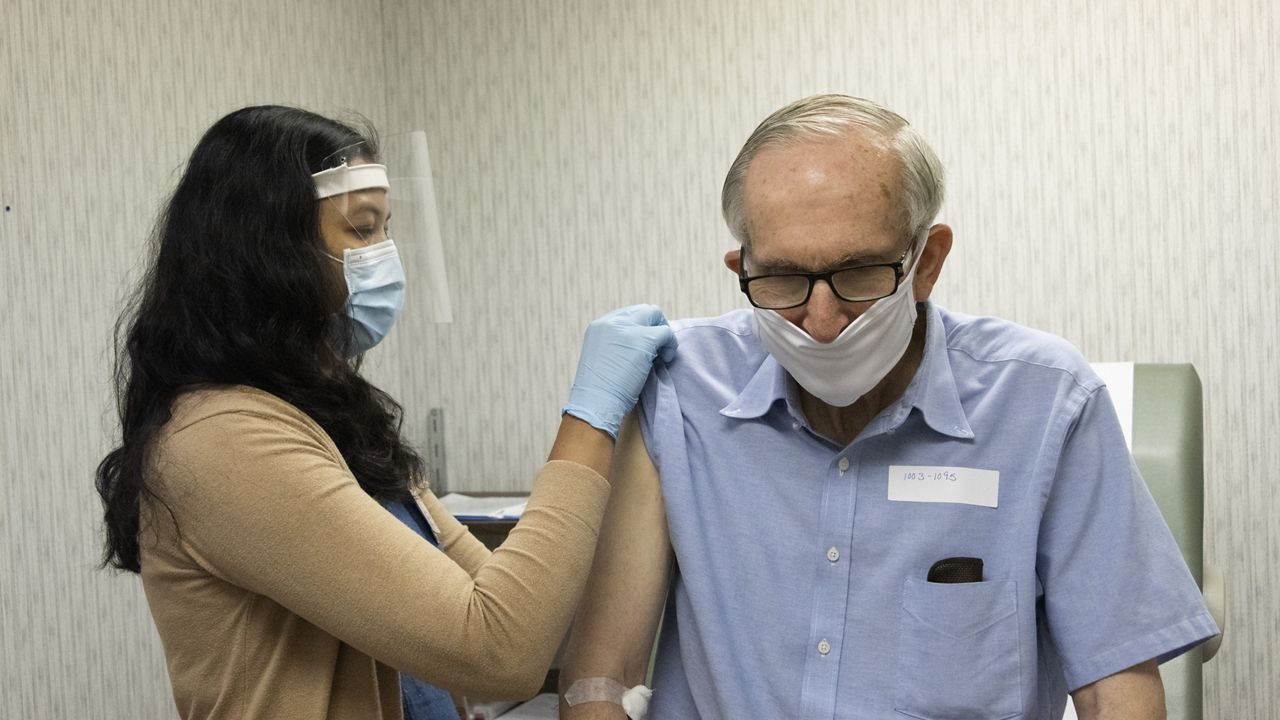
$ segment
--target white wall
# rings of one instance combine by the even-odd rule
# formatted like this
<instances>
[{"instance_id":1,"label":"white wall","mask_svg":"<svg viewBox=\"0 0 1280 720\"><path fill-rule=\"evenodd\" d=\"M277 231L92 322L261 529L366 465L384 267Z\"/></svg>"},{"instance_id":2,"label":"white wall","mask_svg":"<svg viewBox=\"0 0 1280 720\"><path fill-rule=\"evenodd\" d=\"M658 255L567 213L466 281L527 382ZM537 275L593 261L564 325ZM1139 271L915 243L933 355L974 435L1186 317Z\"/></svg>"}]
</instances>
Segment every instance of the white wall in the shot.
<instances>
[{"instance_id":1,"label":"white wall","mask_svg":"<svg viewBox=\"0 0 1280 720\"><path fill-rule=\"evenodd\" d=\"M430 139L454 300L454 324L432 327L413 296L398 330L371 358L371 374L403 401L415 438L431 405L446 408L451 483L473 489L522 489L546 451L572 374L582 326L598 313L626 302L657 301L674 317L717 313L741 303L720 257L733 244L716 210L722 174L751 128L778 105L814 91L837 90L872 97L902 112L930 137L952 174L945 214L958 238L936 297L952 309L1003 316L1066 336L1095 360L1192 361L1204 379L1207 447L1207 559L1227 570L1230 632L1220 655L1206 669L1207 718L1261 717L1280 700L1275 562L1280 556L1280 502L1267 471L1280 463L1276 284L1280 103L1275 83L1280 12L1272 3L1153 3L899 2L605 2L389 0L186 4L9 0L0 29L0 137L9 157L0 167L1 262L0 431L0 646L7 671L0 680L0 717L165 717L173 715L159 650L136 579L97 571L99 513L91 472L112 440L107 381L111 322L142 255L142 237L199 133L224 112L248 102L285 101L324 111L358 108L391 131L424 127ZM423 261L411 247L404 250L410 278Z\"/></svg>"}]
</instances>

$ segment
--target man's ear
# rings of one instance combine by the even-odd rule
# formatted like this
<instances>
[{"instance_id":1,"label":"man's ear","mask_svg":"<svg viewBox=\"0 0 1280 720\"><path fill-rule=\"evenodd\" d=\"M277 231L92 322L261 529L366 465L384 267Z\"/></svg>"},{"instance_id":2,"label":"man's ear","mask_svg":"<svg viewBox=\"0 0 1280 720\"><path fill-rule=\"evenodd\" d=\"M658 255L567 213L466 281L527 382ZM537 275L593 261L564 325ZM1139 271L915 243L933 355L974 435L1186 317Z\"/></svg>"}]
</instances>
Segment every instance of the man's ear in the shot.
<instances>
[{"instance_id":1,"label":"man's ear","mask_svg":"<svg viewBox=\"0 0 1280 720\"><path fill-rule=\"evenodd\" d=\"M724 257L724 262L725 266L736 274L740 274L741 262L741 249L736 249L727 252Z\"/></svg>"},{"instance_id":2,"label":"man's ear","mask_svg":"<svg viewBox=\"0 0 1280 720\"><path fill-rule=\"evenodd\" d=\"M944 224L938 224L931 227L928 235L928 239L924 251L919 260L919 265L914 278L913 290L916 302L922 302L928 299L934 286L937 281L946 258L950 252L953 237L951 228Z\"/></svg>"}]
</instances>

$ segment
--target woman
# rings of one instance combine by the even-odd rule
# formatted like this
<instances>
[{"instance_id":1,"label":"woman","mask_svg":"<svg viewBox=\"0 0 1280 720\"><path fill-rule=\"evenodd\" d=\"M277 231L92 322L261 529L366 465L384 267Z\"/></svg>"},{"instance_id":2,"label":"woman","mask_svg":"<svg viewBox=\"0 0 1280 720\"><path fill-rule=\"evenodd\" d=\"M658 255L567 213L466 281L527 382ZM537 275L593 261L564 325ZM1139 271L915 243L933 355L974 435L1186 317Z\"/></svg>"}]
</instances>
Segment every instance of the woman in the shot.
<instances>
[{"instance_id":1,"label":"woman","mask_svg":"<svg viewBox=\"0 0 1280 720\"><path fill-rule=\"evenodd\" d=\"M115 373L123 439L98 467L96 483L106 511L106 563L140 574L164 648L176 702L183 718L400 718L403 707L416 718L456 717L445 690L485 697L526 696L536 693L585 582L609 489L606 476L618 423L634 403L655 356L673 353L675 341L656 307L634 307L609 314L589 326L570 399L549 459L535 480L524 517L501 548L491 554L448 514L423 483L423 461L400 435L401 407L357 373L360 355L386 334L401 304L405 280L388 228L387 178L373 142L350 127L302 110L270 106L244 108L217 121L200 141L156 227L154 261L120 323L126 330ZM403 699L397 669L426 683L409 682Z\"/></svg>"}]
</instances>

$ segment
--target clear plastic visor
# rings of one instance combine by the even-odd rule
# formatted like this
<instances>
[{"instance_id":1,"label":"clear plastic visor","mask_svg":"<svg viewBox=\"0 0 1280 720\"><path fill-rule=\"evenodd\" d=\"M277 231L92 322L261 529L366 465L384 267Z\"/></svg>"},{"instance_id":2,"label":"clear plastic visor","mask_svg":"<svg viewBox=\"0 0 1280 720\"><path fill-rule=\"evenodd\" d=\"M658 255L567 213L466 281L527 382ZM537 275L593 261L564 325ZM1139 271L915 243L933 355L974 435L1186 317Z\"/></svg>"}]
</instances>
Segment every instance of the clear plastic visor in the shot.
<instances>
[{"instance_id":1,"label":"clear plastic visor","mask_svg":"<svg viewBox=\"0 0 1280 720\"><path fill-rule=\"evenodd\" d=\"M337 212L345 222L345 230L355 242L367 245L394 239L406 272L409 287L416 301L409 303L423 309L431 322L450 322L452 317L438 212L425 131L414 131L384 137L376 151L367 143L362 142L343 148L327 157L313 176L316 184L318 202L327 204L327 210Z\"/></svg>"}]
</instances>

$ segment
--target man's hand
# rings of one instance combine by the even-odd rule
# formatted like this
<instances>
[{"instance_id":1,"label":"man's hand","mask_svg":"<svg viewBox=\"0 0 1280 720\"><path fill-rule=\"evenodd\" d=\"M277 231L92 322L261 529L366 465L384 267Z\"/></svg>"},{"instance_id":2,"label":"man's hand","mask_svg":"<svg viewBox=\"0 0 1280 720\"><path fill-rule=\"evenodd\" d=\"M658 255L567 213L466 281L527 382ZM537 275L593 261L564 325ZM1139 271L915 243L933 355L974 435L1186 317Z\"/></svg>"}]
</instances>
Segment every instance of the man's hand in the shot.
<instances>
[{"instance_id":1,"label":"man's hand","mask_svg":"<svg viewBox=\"0 0 1280 720\"><path fill-rule=\"evenodd\" d=\"M1152 659L1080 688L1071 695L1080 720L1166 720L1166 711L1163 686L1156 661Z\"/></svg>"}]
</instances>

